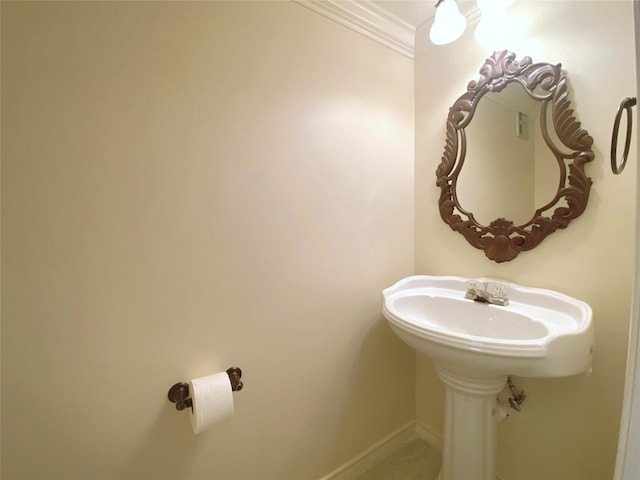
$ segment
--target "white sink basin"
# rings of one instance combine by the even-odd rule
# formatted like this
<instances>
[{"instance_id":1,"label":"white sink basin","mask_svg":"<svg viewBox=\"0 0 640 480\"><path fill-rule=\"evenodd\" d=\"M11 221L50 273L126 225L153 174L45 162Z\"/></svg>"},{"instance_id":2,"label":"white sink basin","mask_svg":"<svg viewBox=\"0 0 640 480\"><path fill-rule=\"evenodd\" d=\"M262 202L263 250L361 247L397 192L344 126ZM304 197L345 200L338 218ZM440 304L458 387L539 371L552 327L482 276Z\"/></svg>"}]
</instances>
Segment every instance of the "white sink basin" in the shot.
<instances>
[{"instance_id":1,"label":"white sink basin","mask_svg":"<svg viewBox=\"0 0 640 480\"><path fill-rule=\"evenodd\" d=\"M469 372L537 377L555 377L573 375L590 369L594 339L591 308L586 303L550 290L525 287L506 282L498 282L508 287L509 305L501 306L478 302L465 298L467 278L449 276L413 276L404 279L383 291L383 311L392 328L406 343L444 365Z\"/></svg>"},{"instance_id":2,"label":"white sink basin","mask_svg":"<svg viewBox=\"0 0 640 480\"><path fill-rule=\"evenodd\" d=\"M438 375L446 385L444 434L442 464L439 480L494 480L497 449L496 395L503 389L508 375L528 377L555 377L573 375L590 370L594 337L591 308L586 303L549 290L524 287L506 282L498 282L508 288L508 305L494 305L465 298L468 279L450 276L413 276L404 279L383 291L383 312L396 334L408 344L433 359Z\"/></svg>"}]
</instances>

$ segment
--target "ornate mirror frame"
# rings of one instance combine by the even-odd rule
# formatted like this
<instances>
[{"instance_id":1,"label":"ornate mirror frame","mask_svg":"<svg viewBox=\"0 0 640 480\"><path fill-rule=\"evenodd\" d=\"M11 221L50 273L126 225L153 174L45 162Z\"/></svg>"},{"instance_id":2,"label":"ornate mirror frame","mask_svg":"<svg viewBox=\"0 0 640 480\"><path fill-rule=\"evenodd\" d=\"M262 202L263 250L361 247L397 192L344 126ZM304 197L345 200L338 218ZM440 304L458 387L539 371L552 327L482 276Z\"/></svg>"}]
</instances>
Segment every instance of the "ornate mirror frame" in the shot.
<instances>
[{"instance_id":1,"label":"ornate mirror frame","mask_svg":"<svg viewBox=\"0 0 640 480\"><path fill-rule=\"evenodd\" d=\"M446 139L444 153L436 171L437 185L440 189L439 208L441 216L451 229L462 234L471 245L484 251L488 258L499 263L512 260L521 252L533 249L555 230L566 228L571 221L581 215L586 207L592 180L585 175L584 164L594 159L592 148L593 140L576 119L570 106L566 77L559 64L535 63L527 55L517 62L515 53L506 50L492 53L481 68L479 80L468 83L467 91L450 108L446 124ZM464 164L467 148L465 129L471 121L481 98L488 92L501 92L509 83L518 82L532 98L541 102L540 124L544 141L557 160L560 169L558 189L554 198L547 204L537 209L527 223L518 226L506 218L498 218L487 226L479 224L471 211L464 209L459 203L456 188L459 174ZM547 121L549 106L555 135L562 145L556 145L547 131Z\"/></svg>"}]
</instances>

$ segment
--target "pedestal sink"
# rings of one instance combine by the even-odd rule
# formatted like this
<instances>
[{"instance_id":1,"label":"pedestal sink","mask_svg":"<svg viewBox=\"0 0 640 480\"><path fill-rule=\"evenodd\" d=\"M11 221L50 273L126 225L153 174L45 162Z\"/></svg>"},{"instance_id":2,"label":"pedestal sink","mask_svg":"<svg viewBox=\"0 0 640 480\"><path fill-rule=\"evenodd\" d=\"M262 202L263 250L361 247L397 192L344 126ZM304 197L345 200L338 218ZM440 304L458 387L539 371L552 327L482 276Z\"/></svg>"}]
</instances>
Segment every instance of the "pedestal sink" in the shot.
<instances>
[{"instance_id":1,"label":"pedestal sink","mask_svg":"<svg viewBox=\"0 0 640 480\"><path fill-rule=\"evenodd\" d=\"M469 279L452 276L412 276L401 280L383 291L383 312L394 332L410 346L432 358L439 378L446 384L445 423L442 466L439 480L495 480L496 442L496 395L502 390L509 375L540 378L569 376L588 371L591 364L594 338L591 308L586 303L550 290L520 286L512 283L500 281L507 289L508 305L502 306L479 302L465 298ZM497 281L478 278L479 283Z\"/></svg>"}]
</instances>

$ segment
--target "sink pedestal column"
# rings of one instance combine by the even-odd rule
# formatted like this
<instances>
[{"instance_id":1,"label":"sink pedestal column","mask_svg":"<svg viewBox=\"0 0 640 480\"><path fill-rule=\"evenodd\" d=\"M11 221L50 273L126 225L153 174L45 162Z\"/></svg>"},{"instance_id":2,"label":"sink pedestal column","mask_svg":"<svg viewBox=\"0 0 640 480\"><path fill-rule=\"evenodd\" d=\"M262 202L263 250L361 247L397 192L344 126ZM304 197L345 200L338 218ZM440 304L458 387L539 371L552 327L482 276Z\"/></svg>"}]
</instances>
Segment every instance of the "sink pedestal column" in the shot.
<instances>
[{"instance_id":1,"label":"sink pedestal column","mask_svg":"<svg viewBox=\"0 0 640 480\"><path fill-rule=\"evenodd\" d=\"M436 363L436 369L439 376L446 386L445 420L442 465L439 480L495 480L496 476L497 430L496 409L496 396L505 386L507 376L471 377L461 374L447 366Z\"/></svg>"}]
</instances>

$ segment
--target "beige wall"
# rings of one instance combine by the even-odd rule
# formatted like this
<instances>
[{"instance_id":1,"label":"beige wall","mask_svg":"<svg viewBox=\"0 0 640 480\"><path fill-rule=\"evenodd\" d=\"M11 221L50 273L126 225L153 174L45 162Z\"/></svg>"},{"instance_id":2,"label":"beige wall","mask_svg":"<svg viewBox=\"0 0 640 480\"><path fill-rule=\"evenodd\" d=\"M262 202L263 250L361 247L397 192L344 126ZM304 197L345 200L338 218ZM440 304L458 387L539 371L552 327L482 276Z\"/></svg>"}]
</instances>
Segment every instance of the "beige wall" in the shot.
<instances>
[{"instance_id":1,"label":"beige wall","mask_svg":"<svg viewBox=\"0 0 640 480\"><path fill-rule=\"evenodd\" d=\"M413 353L392 335L380 315L380 289L413 272L413 62L294 3L2 3L2 329L2 479L22 479L317 479L414 417L438 432L442 427L443 388L427 358L417 357L415 407ZM500 424L500 473L505 480L597 480L611 478L620 412L632 276L636 158L621 177L609 173L607 156L612 116L621 98L635 94L631 2L518 2L509 9L519 32L508 48L537 61L563 62L579 118L595 140L596 160L586 168L594 183L588 210L572 225L508 264L496 265L439 220L434 173L442 152L446 112L491 51L474 43L472 28L452 46L432 47L416 61L415 266L417 273L497 276L525 284L552 288L588 301L594 308L597 344L593 375L557 380L515 379L528 394L523 413ZM236 417L195 438L184 413L176 413L164 397L171 383L233 366L243 367L246 389L236 395Z\"/></svg>"},{"instance_id":2,"label":"beige wall","mask_svg":"<svg viewBox=\"0 0 640 480\"><path fill-rule=\"evenodd\" d=\"M636 95L631 2L586 2L518 2L508 10L516 26L516 36L507 46L520 56L529 55L536 61L561 62L568 73L574 105L584 126L594 138L596 158L586 169L594 182L587 212L566 230L555 233L533 251L524 253L508 264L495 264L442 223L436 207L439 192L435 185L435 171L441 157L445 137L444 124L449 106L464 90L469 81L476 78L480 67L492 50L477 45L470 27L462 39L450 46L430 48L416 63L416 271L425 274L454 274L472 277L484 275L508 279L523 284L551 288L587 301L593 307L596 332L596 348L592 374L553 380L515 379L528 395L522 414L512 417L499 426L499 474L506 480L600 480L612 478L623 387L633 271L633 249L635 209L635 158L622 176L615 176L609 171L608 154L613 116L621 99ZM417 363L417 412L419 420L437 431L442 429L442 386L427 358L419 356Z\"/></svg>"},{"instance_id":3,"label":"beige wall","mask_svg":"<svg viewBox=\"0 0 640 480\"><path fill-rule=\"evenodd\" d=\"M393 335L380 314L381 289L413 272L413 63L408 59L296 4L287 2L121 3L2 3L2 265L2 440L3 480L137 480L152 479L299 480L319 478L415 417L414 353ZM165 396L173 382L217 372L233 365L243 368L245 389L237 394L235 418L197 437L192 434L186 412L177 413Z\"/></svg>"}]
</instances>

